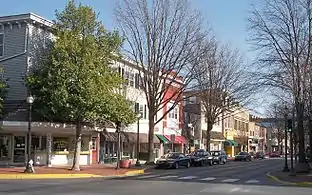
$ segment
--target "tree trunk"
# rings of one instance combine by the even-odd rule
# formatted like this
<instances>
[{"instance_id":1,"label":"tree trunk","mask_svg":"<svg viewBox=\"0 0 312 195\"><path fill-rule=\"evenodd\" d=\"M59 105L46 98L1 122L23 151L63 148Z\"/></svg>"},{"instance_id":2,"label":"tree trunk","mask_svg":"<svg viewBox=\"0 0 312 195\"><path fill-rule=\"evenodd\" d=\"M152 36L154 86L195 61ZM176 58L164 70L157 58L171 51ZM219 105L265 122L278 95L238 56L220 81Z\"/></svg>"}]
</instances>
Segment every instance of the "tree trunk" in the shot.
<instances>
[{"instance_id":1,"label":"tree trunk","mask_svg":"<svg viewBox=\"0 0 312 195\"><path fill-rule=\"evenodd\" d=\"M304 110L303 103L299 102L301 103L298 103L296 107L297 107L296 112L297 110L297 118L298 124L297 131L298 129L299 147L299 162L296 166L296 172L299 173L305 173L309 172L309 166L306 162L305 151L305 143L304 124L304 120L303 122L304 116Z\"/></svg>"},{"instance_id":2,"label":"tree trunk","mask_svg":"<svg viewBox=\"0 0 312 195\"><path fill-rule=\"evenodd\" d=\"M147 164L153 164L155 159L154 158L154 129L155 125L154 120L154 115L152 110L150 110L149 113L149 126L148 143L148 159Z\"/></svg>"},{"instance_id":3,"label":"tree trunk","mask_svg":"<svg viewBox=\"0 0 312 195\"><path fill-rule=\"evenodd\" d=\"M207 122L207 138L206 136L207 142L206 149L209 153L210 151L210 145L211 135L211 131L213 127L213 125L208 119Z\"/></svg>"},{"instance_id":4,"label":"tree trunk","mask_svg":"<svg viewBox=\"0 0 312 195\"><path fill-rule=\"evenodd\" d=\"M81 143L82 136L81 129L82 125L81 127L81 121L77 121L76 128L76 133L75 148L73 160L72 169L74 171L80 171L80 167L79 165L80 159Z\"/></svg>"}]
</instances>

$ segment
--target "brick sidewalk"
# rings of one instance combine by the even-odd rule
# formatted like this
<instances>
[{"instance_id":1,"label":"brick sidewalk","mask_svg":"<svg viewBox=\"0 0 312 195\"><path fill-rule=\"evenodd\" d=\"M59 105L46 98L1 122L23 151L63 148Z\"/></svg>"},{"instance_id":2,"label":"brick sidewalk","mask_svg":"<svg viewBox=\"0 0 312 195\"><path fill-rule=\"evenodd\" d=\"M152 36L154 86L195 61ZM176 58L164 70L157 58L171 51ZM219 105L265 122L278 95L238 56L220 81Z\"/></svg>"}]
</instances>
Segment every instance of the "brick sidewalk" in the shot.
<instances>
[{"instance_id":1,"label":"brick sidewalk","mask_svg":"<svg viewBox=\"0 0 312 195\"><path fill-rule=\"evenodd\" d=\"M128 172L133 170L144 169L145 167L125 169L120 169L116 170L114 166L100 165L93 165L91 166L82 166L80 167L81 171L73 171L69 169L72 167L35 167L35 170L36 174L89 174L105 176L119 176L124 175ZM24 167L13 167L11 168L0 168L0 174L24 174Z\"/></svg>"}]
</instances>

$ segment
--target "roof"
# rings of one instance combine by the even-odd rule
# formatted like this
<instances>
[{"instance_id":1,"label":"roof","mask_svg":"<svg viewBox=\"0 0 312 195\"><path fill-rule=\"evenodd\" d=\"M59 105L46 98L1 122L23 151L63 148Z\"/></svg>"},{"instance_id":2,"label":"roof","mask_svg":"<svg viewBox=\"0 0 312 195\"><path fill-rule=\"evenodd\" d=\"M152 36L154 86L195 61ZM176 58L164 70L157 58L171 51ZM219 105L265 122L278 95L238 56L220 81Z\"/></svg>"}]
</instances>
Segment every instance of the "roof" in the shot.
<instances>
[{"instance_id":1,"label":"roof","mask_svg":"<svg viewBox=\"0 0 312 195\"><path fill-rule=\"evenodd\" d=\"M27 21L27 22L31 21L39 23L48 27L50 27L54 24L53 22L42 17L36 14L32 13L24 13L26 14L21 14L5 16L0 16L0 25L5 23L16 22L22 22Z\"/></svg>"}]
</instances>

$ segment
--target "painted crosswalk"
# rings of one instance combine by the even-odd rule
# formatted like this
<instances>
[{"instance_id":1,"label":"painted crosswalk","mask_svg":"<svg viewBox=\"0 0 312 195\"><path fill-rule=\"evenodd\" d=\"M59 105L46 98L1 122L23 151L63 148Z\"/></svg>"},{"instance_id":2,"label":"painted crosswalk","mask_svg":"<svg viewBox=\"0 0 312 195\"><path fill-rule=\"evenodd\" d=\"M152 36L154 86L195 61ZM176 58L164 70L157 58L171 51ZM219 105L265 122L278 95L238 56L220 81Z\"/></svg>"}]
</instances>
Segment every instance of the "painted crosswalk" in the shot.
<instances>
[{"instance_id":1,"label":"painted crosswalk","mask_svg":"<svg viewBox=\"0 0 312 195\"><path fill-rule=\"evenodd\" d=\"M227 178L209 177L192 176L188 176L170 175L159 175L149 174L151 175L146 175L135 177L138 179L142 180L146 179L167 180L178 180L182 181L185 180L189 181L208 182L212 182L229 183L233 183L242 182L248 184L258 184L261 182L258 180L254 179L242 181L241 179L235 178Z\"/></svg>"}]
</instances>

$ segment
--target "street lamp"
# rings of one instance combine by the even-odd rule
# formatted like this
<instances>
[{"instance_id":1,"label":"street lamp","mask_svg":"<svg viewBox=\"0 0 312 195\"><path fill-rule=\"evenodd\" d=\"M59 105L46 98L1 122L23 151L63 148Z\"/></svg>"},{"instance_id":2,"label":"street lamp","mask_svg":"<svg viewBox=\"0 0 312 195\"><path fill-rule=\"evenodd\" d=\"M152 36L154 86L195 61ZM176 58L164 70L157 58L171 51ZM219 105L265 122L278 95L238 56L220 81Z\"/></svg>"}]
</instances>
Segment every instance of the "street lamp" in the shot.
<instances>
[{"instance_id":1,"label":"street lamp","mask_svg":"<svg viewBox=\"0 0 312 195\"><path fill-rule=\"evenodd\" d=\"M288 139L287 134L288 133L287 126L288 110L287 106L285 104L285 139L284 137L285 141L285 146L284 144L285 148L285 162L283 170L283 172L289 172L289 169L287 159L287 143Z\"/></svg>"},{"instance_id":2,"label":"street lamp","mask_svg":"<svg viewBox=\"0 0 312 195\"><path fill-rule=\"evenodd\" d=\"M27 97L26 101L28 104L28 131L27 135L28 139L27 144L27 152L26 167L24 171L26 173L34 173L33 164L33 162L31 158L31 141L32 135L31 137L31 132L32 112L32 105L34 101L34 99L31 95Z\"/></svg>"},{"instance_id":3,"label":"street lamp","mask_svg":"<svg viewBox=\"0 0 312 195\"><path fill-rule=\"evenodd\" d=\"M141 113L137 115L137 141L136 146L137 144L136 148L137 158L135 165L135 166L139 166L141 165L139 160L140 144L140 139L139 141L140 137L140 131L139 133L140 125L140 119L142 118L142 114Z\"/></svg>"}]
</instances>

